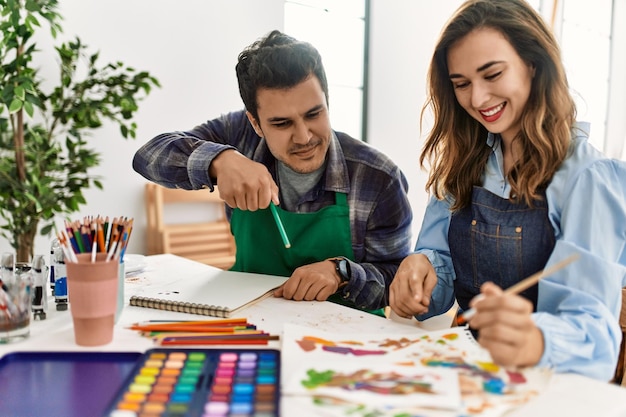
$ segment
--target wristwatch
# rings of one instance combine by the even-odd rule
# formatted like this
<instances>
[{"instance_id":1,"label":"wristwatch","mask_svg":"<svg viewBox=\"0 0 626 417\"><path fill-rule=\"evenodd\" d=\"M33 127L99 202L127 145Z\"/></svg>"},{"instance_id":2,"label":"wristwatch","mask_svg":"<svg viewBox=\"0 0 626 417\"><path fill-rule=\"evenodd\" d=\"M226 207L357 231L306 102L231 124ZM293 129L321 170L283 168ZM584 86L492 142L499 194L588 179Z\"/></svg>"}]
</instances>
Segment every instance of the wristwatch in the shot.
<instances>
[{"instance_id":1,"label":"wristwatch","mask_svg":"<svg viewBox=\"0 0 626 417\"><path fill-rule=\"evenodd\" d=\"M340 287L347 285L351 277L351 272L350 265L347 259L342 257L332 258L331 259L335 264L335 268L336 272L340 279Z\"/></svg>"}]
</instances>

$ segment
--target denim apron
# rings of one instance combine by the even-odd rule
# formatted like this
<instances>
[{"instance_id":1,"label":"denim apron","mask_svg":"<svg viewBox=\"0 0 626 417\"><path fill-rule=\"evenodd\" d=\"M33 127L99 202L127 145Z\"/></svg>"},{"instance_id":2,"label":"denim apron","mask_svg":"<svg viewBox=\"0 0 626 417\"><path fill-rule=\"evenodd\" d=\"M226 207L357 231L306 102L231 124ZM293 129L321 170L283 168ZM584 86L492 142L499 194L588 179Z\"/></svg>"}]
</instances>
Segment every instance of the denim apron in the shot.
<instances>
[{"instance_id":1,"label":"denim apron","mask_svg":"<svg viewBox=\"0 0 626 417\"><path fill-rule=\"evenodd\" d=\"M481 187L473 187L472 204L452 215L448 235L451 256L456 276L454 285L456 298L461 311L468 309L469 301L480 292L480 286L488 280L505 289L534 273L544 268L555 244L554 231L549 221L545 190L541 194L542 198L534 201L532 208L524 203L514 203L498 196ZM520 294L532 302L535 310L537 305L538 286L534 285Z\"/></svg>"},{"instance_id":2,"label":"denim apron","mask_svg":"<svg viewBox=\"0 0 626 417\"><path fill-rule=\"evenodd\" d=\"M231 230L236 240L236 260L231 270L285 276L290 276L297 267L335 257L342 256L354 262L354 255L351 242L351 230L347 195L343 193L335 193L335 205L327 206L316 212L306 213L289 212L276 207L291 244L289 249L285 248L277 226L269 208L255 211L233 210L231 218ZM338 294L333 294L327 300L354 308L354 303L344 299ZM384 316L383 309L368 312Z\"/></svg>"}]
</instances>

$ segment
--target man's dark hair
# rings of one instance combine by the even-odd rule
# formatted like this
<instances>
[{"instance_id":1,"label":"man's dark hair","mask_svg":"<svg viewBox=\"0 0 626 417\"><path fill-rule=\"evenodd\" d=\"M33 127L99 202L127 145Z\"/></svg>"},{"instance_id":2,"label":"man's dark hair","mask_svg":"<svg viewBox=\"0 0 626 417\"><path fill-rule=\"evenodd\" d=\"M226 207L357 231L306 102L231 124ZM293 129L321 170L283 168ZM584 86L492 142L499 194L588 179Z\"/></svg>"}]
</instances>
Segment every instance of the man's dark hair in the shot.
<instances>
[{"instance_id":1,"label":"man's dark hair","mask_svg":"<svg viewBox=\"0 0 626 417\"><path fill-rule=\"evenodd\" d=\"M258 40L249 46L239 54L236 70L240 94L247 111L258 121L258 108L256 97L259 88L278 89L285 89L293 87L306 79L312 74L318 78L328 105L328 86L325 72L319 52L309 43L300 41L275 29L265 37Z\"/></svg>"}]
</instances>

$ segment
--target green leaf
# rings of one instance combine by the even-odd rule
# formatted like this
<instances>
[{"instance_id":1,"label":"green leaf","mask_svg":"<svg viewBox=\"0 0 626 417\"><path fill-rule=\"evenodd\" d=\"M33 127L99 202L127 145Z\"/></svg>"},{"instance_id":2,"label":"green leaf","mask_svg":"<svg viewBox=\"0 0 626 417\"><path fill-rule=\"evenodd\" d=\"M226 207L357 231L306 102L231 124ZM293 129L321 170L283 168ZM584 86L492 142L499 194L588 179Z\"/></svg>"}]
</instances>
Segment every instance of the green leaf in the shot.
<instances>
[{"instance_id":1,"label":"green leaf","mask_svg":"<svg viewBox=\"0 0 626 417\"><path fill-rule=\"evenodd\" d=\"M24 8L30 12L40 12L41 10L41 8L37 2L33 0L26 0Z\"/></svg>"},{"instance_id":2,"label":"green leaf","mask_svg":"<svg viewBox=\"0 0 626 417\"><path fill-rule=\"evenodd\" d=\"M32 118L34 114L34 109L32 103L29 102L29 101L25 101L27 102L24 102L24 109L28 115Z\"/></svg>"},{"instance_id":3,"label":"green leaf","mask_svg":"<svg viewBox=\"0 0 626 417\"><path fill-rule=\"evenodd\" d=\"M41 228L41 235L48 235L51 233L52 233L54 226L52 223Z\"/></svg>"},{"instance_id":4,"label":"green leaf","mask_svg":"<svg viewBox=\"0 0 626 417\"><path fill-rule=\"evenodd\" d=\"M31 31L34 30L34 26L35 26L39 27L40 25L39 21L37 19L34 15L30 14L28 14L25 19L25 24L29 27Z\"/></svg>"},{"instance_id":5,"label":"green leaf","mask_svg":"<svg viewBox=\"0 0 626 417\"><path fill-rule=\"evenodd\" d=\"M25 91L23 87L21 86L17 86L16 88L15 86L14 92L17 97L18 98L22 101L26 100L25 99Z\"/></svg>"},{"instance_id":6,"label":"green leaf","mask_svg":"<svg viewBox=\"0 0 626 417\"><path fill-rule=\"evenodd\" d=\"M17 98L14 98L11 103L9 107L9 113L14 113L18 111L22 108L22 101Z\"/></svg>"}]
</instances>

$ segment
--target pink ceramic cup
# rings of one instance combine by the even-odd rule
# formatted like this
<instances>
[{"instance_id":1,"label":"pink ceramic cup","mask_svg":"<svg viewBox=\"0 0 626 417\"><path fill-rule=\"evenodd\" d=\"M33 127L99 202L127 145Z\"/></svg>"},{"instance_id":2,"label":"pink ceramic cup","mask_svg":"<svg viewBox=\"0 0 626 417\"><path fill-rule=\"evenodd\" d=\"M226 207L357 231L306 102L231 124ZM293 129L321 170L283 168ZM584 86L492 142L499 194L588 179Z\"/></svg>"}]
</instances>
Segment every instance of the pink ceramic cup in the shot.
<instances>
[{"instance_id":1,"label":"pink ceramic cup","mask_svg":"<svg viewBox=\"0 0 626 417\"><path fill-rule=\"evenodd\" d=\"M112 260L105 261L106 253L97 253L95 262L91 262L91 253L77 254L78 263L66 262L69 304L74 326L75 341L78 345L87 346L96 346L110 343L113 337L114 319L117 303L119 261Z\"/></svg>"}]
</instances>

